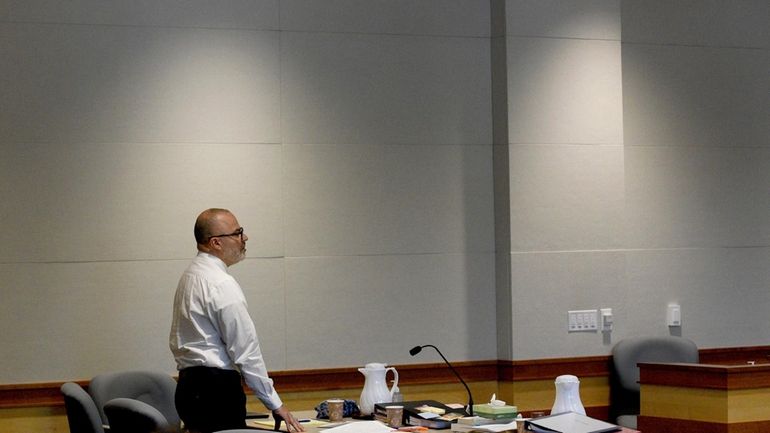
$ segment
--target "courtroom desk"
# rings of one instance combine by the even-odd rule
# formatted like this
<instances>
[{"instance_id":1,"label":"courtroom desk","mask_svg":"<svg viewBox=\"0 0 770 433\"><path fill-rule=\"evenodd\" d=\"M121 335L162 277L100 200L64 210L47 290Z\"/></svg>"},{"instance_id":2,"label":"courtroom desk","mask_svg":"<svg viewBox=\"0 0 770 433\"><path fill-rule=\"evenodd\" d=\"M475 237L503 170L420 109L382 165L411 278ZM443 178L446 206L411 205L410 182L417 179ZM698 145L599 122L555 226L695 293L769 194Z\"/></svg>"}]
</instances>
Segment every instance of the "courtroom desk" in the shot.
<instances>
[{"instance_id":1,"label":"courtroom desk","mask_svg":"<svg viewBox=\"0 0 770 433\"><path fill-rule=\"evenodd\" d=\"M298 419L315 419L316 413L315 411L298 411L293 413ZM247 424L249 428L257 428L268 431L272 431L272 427L267 427L263 424L257 422L261 420L247 420ZM312 425L306 425L305 428L307 433L322 433L327 429ZM622 427L616 432L621 433L643 433L639 431ZM444 429L438 430L430 429L426 432L431 433L438 432L451 433L451 429ZM285 423L281 423L281 431L286 433ZM346 418L346 420L355 421L351 419ZM269 420L272 424L272 419Z\"/></svg>"},{"instance_id":2,"label":"courtroom desk","mask_svg":"<svg viewBox=\"0 0 770 433\"><path fill-rule=\"evenodd\" d=\"M257 428L272 431L272 427L267 427L263 423L267 423L267 420L252 420L250 419L246 421L249 428ZM291 412L299 419L308 419L315 420L316 415L316 411L312 410L307 411L301 411ZM303 425L307 433L322 433L328 429L315 425ZM450 429L436 430L429 429L427 432L440 432L449 433ZM286 433L285 423L281 423L281 431ZM357 421L350 418L345 418L346 421L356 422ZM269 421L271 426L273 422L272 417ZM318 420L321 422L325 422L327 420Z\"/></svg>"},{"instance_id":3,"label":"courtroom desk","mask_svg":"<svg viewBox=\"0 0 770 433\"><path fill-rule=\"evenodd\" d=\"M247 426L250 428L256 428L264 430L272 431L273 421L271 417L270 421L270 427L266 427L264 423L269 422L266 420L247 420ZM308 419L315 420L316 412L311 410L312 411L297 411L292 413L299 419ZM322 433L328 428L320 427L314 423L310 425L303 425L307 433ZM430 429L426 432L442 432L447 433L451 431L447 429L441 430L434 430ZM285 423L282 423L280 431L287 432ZM355 422L356 420L349 418L345 418L345 421ZM318 422L324 422L327 420L318 420Z\"/></svg>"},{"instance_id":4,"label":"courtroom desk","mask_svg":"<svg viewBox=\"0 0 770 433\"><path fill-rule=\"evenodd\" d=\"M770 432L770 364L750 365L720 365L673 363L640 363L640 413L637 427L645 433L739 433Z\"/></svg>"}]
</instances>

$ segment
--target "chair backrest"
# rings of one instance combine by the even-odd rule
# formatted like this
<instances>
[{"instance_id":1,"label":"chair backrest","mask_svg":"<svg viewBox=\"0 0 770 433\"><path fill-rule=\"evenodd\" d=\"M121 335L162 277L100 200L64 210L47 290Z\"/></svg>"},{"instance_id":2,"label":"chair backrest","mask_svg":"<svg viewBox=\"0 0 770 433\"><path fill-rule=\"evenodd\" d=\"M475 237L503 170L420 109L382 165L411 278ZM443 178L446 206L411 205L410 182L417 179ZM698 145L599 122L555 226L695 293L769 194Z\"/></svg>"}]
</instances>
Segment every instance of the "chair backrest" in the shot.
<instances>
[{"instance_id":1,"label":"chair backrest","mask_svg":"<svg viewBox=\"0 0 770 433\"><path fill-rule=\"evenodd\" d=\"M128 371L103 374L93 378L89 386L89 392L93 398L99 410L104 424L108 424L109 420L105 413L104 406L108 401L118 398L127 398L137 400L147 404L158 410L170 425L176 427L180 426L180 419L176 410L174 398L176 387L176 382L169 374L151 371Z\"/></svg>"},{"instance_id":2,"label":"chair backrest","mask_svg":"<svg viewBox=\"0 0 770 433\"><path fill-rule=\"evenodd\" d=\"M619 425L633 429L637 429L637 418L640 408L640 391L638 362L676 362L697 363L699 359L698 349L694 342L685 338L669 336L663 337L643 337L631 338L622 340L613 347L612 352L613 375L611 379L611 393L610 415Z\"/></svg>"},{"instance_id":3,"label":"chair backrest","mask_svg":"<svg viewBox=\"0 0 770 433\"><path fill-rule=\"evenodd\" d=\"M639 369L637 364L641 362L671 362L694 363L699 362L699 355L697 346L691 340L681 337L664 336L660 337L636 337L622 340L612 348L612 360L619 382L623 389L638 393L640 389L639 380Z\"/></svg>"},{"instance_id":4,"label":"chair backrest","mask_svg":"<svg viewBox=\"0 0 770 433\"><path fill-rule=\"evenodd\" d=\"M71 433L105 433L102 424L102 420L96 405L89 394L79 385L73 382L67 382L62 385L60 389L63 395L69 428Z\"/></svg>"},{"instance_id":5,"label":"chair backrest","mask_svg":"<svg viewBox=\"0 0 770 433\"><path fill-rule=\"evenodd\" d=\"M104 406L104 410L110 423L110 433L156 433L170 430L169 424L163 414L153 407L141 401L128 398L118 398L108 401Z\"/></svg>"}]
</instances>

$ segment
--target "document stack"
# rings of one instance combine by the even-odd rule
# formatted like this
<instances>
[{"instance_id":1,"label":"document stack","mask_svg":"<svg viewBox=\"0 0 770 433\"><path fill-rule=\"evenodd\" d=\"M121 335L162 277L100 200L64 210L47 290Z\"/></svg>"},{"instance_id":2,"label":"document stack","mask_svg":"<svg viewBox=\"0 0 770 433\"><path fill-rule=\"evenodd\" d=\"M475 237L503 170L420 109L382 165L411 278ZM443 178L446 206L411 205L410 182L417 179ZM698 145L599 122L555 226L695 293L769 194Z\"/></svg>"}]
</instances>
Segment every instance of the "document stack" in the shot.
<instances>
[{"instance_id":1,"label":"document stack","mask_svg":"<svg viewBox=\"0 0 770 433\"><path fill-rule=\"evenodd\" d=\"M516 431L517 424L515 420L506 419L492 420L477 416L472 417L465 417L458 420L457 423L451 425L451 432L457 432L511 432Z\"/></svg>"},{"instance_id":2,"label":"document stack","mask_svg":"<svg viewBox=\"0 0 770 433\"><path fill-rule=\"evenodd\" d=\"M449 407L435 400L422 400L418 401L410 401L399 403L403 407L404 415L404 425L419 426L426 427L432 429L448 429L458 419L466 415L462 409L458 410ZM386 419L386 407L393 403L377 403L374 407L374 419L382 421Z\"/></svg>"},{"instance_id":3,"label":"document stack","mask_svg":"<svg viewBox=\"0 0 770 433\"><path fill-rule=\"evenodd\" d=\"M454 425L452 425L452 431L461 432L494 432L515 431L516 427L515 420L519 411L516 406L507 405L505 402L497 399L495 394L493 394L489 403L483 404L477 404L473 406L473 412L475 416L462 418Z\"/></svg>"}]
</instances>

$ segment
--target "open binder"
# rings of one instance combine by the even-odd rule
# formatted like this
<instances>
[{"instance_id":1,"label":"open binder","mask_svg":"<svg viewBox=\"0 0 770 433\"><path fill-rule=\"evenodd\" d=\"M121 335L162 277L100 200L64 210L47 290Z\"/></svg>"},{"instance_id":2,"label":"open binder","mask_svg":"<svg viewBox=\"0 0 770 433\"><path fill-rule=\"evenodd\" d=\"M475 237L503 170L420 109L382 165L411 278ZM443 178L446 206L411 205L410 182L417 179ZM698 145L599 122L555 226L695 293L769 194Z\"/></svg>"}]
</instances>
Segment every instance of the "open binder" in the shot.
<instances>
[{"instance_id":1,"label":"open binder","mask_svg":"<svg viewBox=\"0 0 770 433\"><path fill-rule=\"evenodd\" d=\"M621 430L619 426L599 420L574 412L567 412L559 414L533 419L526 422L528 428L537 433L594 433L611 432Z\"/></svg>"}]
</instances>

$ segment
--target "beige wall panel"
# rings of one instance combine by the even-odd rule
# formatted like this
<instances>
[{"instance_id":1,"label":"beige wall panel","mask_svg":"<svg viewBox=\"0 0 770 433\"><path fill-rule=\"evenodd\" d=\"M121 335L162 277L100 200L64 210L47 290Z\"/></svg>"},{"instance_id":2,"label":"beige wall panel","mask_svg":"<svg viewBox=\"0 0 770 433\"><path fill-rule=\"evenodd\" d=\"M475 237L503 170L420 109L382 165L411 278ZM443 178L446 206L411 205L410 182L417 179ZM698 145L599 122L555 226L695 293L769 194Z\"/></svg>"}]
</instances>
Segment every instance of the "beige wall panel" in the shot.
<instances>
[{"instance_id":1,"label":"beige wall panel","mask_svg":"<svg viewBox=\"0 0 770 433\"><path fill-rule=\"evenodd\" d=\"M280 4L281 10L281 29L293 31L336 32L384 34L441 35L483 37L489 36L490 17L489 2L474 0L368 0L364 2L355 0L329 0L321 2L310 2L302 0L282 0Z\"/></svg>"},{"instance_id":2,"label":"beige wall panel","mask_svg":"<svg viewBox=\"0 0 770 433\"><path fill-rule=\"evenodd\" d=\"M589 145L551 145L545 146L511 145L509 149L511 250L515 252L528 251L546 251L616 249L623 246L624 186L623 147L618 145L593 146Z\"/></svg>"},{"instance_id":3,"label":"beige wall panel","mask_svg":"<svg viewBox=\"0 0 770 433\"><path fill-rule=\"evenodd\" d=\"M15 348L4 354L4 362L0 369L0 384L89 379L103 372L134 369L150 369L175 373L176 369L168 344L173 296L178 280L190 261L186 260L80 263L0 265L3 286L4 299L0 307L0 327L15 330L0 335L0 345ZM283 289L283 268L281 260L245 260L233 272L241 283L260 337L265 358L271 370L284 368L285 320Z\"/></svg>"},{"instance_id":4,"label":"beige wall panel","mask_svg":"<svg viewBox=\"0 0 770 433\"><path fill-rule=\"evenodd\" d=\"M616 336L651 335L681 335L692 339L702 348L758 345L770 338L770 328L759 324L767 322L767 313L770 309L770 293L766 290L770 283L770 271L767 266L770 256L770 248L737 248L697 249L687 249L632 251L627 252L627 291L625 298L628 308L615 315ZM666 308L669 303L679 303L682 309L682 328L669 328L666 324Z\"/></svg>"},{"instance_id":5,"label":"beige wall panel","mask_svg":"<svg viewBox=\"0 0 770 433\"><path fill-rule=\"evenodd\" d=\"M192 228L199 211L213 206L232 208L251 238L248 251L251 256L276 256L282 254L283 242L281 230L281 148L275 145L184 145L55 143L51 144L0 144L4 156L0 163L0 200L13 205L5 208L4 219L15 229L3 231L0 238L7 247L0 255L1 262L48 262L161 259L190 257L195 250Z\"/></svg>"},{"instance_id":6,"label":"beige wall panel","mask_svg":"<svg viewBox=\"0 0 770 433\"><path fill-rule=\"evenodd\" d=\"M713 0L646 0L642 1L623 1L622 6L623 28L623 41L633 43L668 44L710 46L770 48L770 3L765 0L745 0L735 1Z\"/></svg>"},{"instance_id":7,"label":"beige wall panel","mask_svg":"<svg viewBox=\"0 0 770 433\"><path fill-rule=\"evenodd\" d=\"M482 38L448 38L384 35L294 33L282 33L282 123L284 143L396 144L491 144L490 67L489 41Z\"/></svg>"},{"instance_id":8,"label":"beige wall panel","mask_svg":"<svg viewBox=\"0 0 770 433\"><path fill-rule=\"evenodd\" d=\"M120 26L75 26L71 25L7 23L0 25L0 54L5 82L0 100L0 128L4 142L50 142L55 141L116 142L275 143L279 141L279 91L278 34L274 32Z\"/></svg>"},{"instance_id":9,"label":"beige wall panel","mask_svg":"<svg viewBox=\"0 0 770 433\"><path fill-rule=\"evenodd\" d=\"M288 369L298 369L364 365L368 362L405 363L423 363L442 362L439 356L426 352L415 358L409 355L408 350L417 344L435 344L450 360L483 360L496 358L494 287L494 254L427 254L423 255L351 256L286 259L286 297L288 328L287 347Z\"/></svg>"},{"instance_id":10,"label":"beige wall panel","mask_svg":"<svg viewBox=\"0 0 770 433\"><path fill-rule=\"evenodd\" d=\"M625 145L704 146L736 147L770 146L770 121L770 107L767 97L770 92L770 50L673 46L658 46L623 44L624 107Z\"/></svg>"},{"instance_id":11,"label":"beige wall panel","mask_svg":"<svg viewBox=\"0 0 770 433\"><path fill-rule=\"evenodd\" d=\"M766 222L770 216L770 207L766 206L767 192L770 188L770 147L732 147L666 146L625 146L628 245L634 248L654 248L766 246L770 240Z\"/></svg>"},{"instance_id":12,"label":"beige wall panel","mask_svg":"<svg viewBox=\"0 0 770 433\"><path fill-rule=\"evenodd\" d=\"M65 2L54 0L4 0L0 13L0 21L14 21L79 24L187 27L223 28L243 28L269 30L278 28L278 0L220 0L216 2L205 0L165 0L161 1L147 0L130 1L114 0L69 0Z\"/></svg>"},{"instance_id":13,"label":"beige wall panel","mask_svg":"<svg viewBox=\"0 0 770 433\"><path fill-rule=\"evenodd\" d=\"M260 346L266 364L269 371L287 369L286 351L287 347L287 322L288 322L284 280L285 276L284 258L274 258L272 259L247 259L230 268L230 272L238 281L242 288L259 338Z\"/></svg>"},{"instance_id":14,"label":"beige wall panel","mask_svg":"<svg viewBox=\"0 0 770 433\"><path fill-rule=\"evenodd\" d=\"M31 264L0 265L3 284L3 301L0 307L0 327L14 331L0 334L0 346L14 348L4 352L4 361L0 367L0 384L86 379L100 373L123 369L145 368L173 372L175 368L168 346L168 336L174 287L186 264L180 261L152 262Z\"/></svg>"},{"instance_id":15,"label":"beige wall panel","mask_svg":"<svg viewBox=\"0 0 770 433\"><path fill-rule=\"evenodd\" d=\"M285 145L284 149L285 169L285 210L286 256L373 254L489 252L494 251L492 178L491 169L491 146L419 146Z\"/></svg>"},{"instance_id":16,"label":"beige wall panel","mask_svg":"<svg viewBox=\"0 0 770 433\"><path fill-rule=\"evenodd\" d=\"M515 36L620 40L621 29L620 18L620 0L583 0L578 2L571 0L506 0L507 24L507 34Z\"/></svg>"},{"instance_id":17,"label":"beige wall panel","mask_svg":"<svg viewBox=\"0 0 770 433\"><path fill-rule=\"evenodd\" d=\"M616 331L624 325L620 317L627 306L624 289L625 279L625 254L620 251L579 251L579 252L511 254L511 276L513 320L513 360L519 360L608 354L612 346L621 336ZM610 334L599 332L584 332L568 333L568 310L612 308L616 319L615 331Z\"/></svg>"},{"instance_id":18,"label":"beige wall panel","mask_svg":"<svg viewBox=\"0 0 770 433\"><path fill-rule=\"evenodd\" d=\"M508 66L508 78L509 142L513 144L546 144L550 143L601 144L619 144L623 142L621 61L620 42L614 41L516 37L507 38Z\"/></svg>"}]
</instances>

